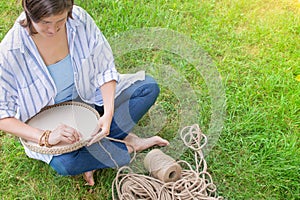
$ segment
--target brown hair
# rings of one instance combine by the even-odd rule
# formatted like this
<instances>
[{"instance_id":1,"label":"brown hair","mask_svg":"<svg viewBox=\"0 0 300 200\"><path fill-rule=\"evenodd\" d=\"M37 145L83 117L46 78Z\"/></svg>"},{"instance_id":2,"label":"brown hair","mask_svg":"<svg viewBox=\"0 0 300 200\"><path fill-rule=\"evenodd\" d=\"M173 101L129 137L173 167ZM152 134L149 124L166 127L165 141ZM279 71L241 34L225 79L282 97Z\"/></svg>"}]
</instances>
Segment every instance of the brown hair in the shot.
<instances>
[{"instance_id":1,"label":"brown hair","mask_svg":"<svg viewBox=\"0 0 300 200\"><path fill-rule=\"evenodd\" d=\"M25 28L28 27L30 35L36 34L37 33L34 28L32 24L32 21L36 23L37 23L43 19L43 18L48 17L52 15L60 14L67 10L68 10L68 17L72 19L72 9L74 4L74 0L22 0L22 6L25 12L26 18L27 19L22 20L19 22L21 26Z\"/></svg>"}]
</instances>

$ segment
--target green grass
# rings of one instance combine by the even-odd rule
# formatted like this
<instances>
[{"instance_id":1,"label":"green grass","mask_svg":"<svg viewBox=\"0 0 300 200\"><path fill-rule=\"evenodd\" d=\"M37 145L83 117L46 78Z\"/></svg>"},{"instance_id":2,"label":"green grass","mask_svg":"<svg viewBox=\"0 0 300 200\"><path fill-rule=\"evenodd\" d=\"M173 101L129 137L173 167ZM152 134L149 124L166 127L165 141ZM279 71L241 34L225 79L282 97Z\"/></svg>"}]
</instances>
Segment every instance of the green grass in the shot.
<instances>
[{"instance_id":1,"label":"green grass","mask_svg":"<svg viewBox=\"0 0 300 200\"><path fill-rule=\"evenodd\" d=\"M207 156L208 165L219 193L227 199L240 199L295 200L300 198L300 82L294 78L300 74L300 3L296 0L278 0L274 1L264 0L199 0L181 1L177 0L133 1L118 1L106 0L88 1L78 0L74 2L83 7L91 14L102 31L110 41L123 32L138 28L153 27L167 28L189 37L211 56L221 75L226 94L226 120L218 142ZM111 183L115 175L115 170L102 170L96 173L96 187L85 187L81 177L60 177L48 166L43 163L27 158L19 142L13 137L0 132L0 198L5 199L111 199ZM189 108L200 110L196 120L205 132L209 129L211 99L203 78L195 67L182 58L169 52L152 49L144 49L127 53L115 59L120 72L128 72L138 66L147 66L147 71L157 76L161 75L159 66L171 66L183 79L188 81L197 98L196 108ZM166 117L157 134L172 139L177 132L183 117L183 100L178 97L170 85L162 83L162 92L157 103L164 110ZM13 23L21 9L16 0L9 0L0 2L0 39L2 39ZM147 126L152 120L159 123L158 119L146 119L142 121L140 126ZM185 154L181 157L190 161L190 156Z\"/></svg>"}]
</instances>

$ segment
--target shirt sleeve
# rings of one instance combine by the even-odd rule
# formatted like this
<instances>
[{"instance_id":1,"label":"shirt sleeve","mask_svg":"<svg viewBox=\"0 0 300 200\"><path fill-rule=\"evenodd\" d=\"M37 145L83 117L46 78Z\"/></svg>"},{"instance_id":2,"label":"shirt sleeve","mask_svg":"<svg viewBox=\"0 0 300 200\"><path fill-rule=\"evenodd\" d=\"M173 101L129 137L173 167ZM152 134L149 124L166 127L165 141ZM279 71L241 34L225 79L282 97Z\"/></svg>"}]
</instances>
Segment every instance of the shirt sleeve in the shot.
<instances>
[{"instance_id":1,"label":"shirt sleeve","mask_svg":"<svg viewBox=\"0 0 300 200\"><path fill-rule=\"evenodd\" d=\"M86 15L86 28L87 34L91 34L90 45L90 49L92 53L93 57L94 67L95 65L96 79L97 85L100 86L109 81L114 80L118 82L119 80L119 75L116 69L112 50L107 40L98 27L94 21L87 12Z\"/></svg>"},{"instance_id":2,"label":"shirt sleeve","mask_svg":"<svg viewBox=\"0 0 300 200\"><path fill-rule=\"evenodd\" d=\"M0 64L0 119L6 118L9 117L15 117L17 113L18 106L17 101L17 92L13 75L6 69L4 68L2 64Z\"/></svg>"}]
</instances>

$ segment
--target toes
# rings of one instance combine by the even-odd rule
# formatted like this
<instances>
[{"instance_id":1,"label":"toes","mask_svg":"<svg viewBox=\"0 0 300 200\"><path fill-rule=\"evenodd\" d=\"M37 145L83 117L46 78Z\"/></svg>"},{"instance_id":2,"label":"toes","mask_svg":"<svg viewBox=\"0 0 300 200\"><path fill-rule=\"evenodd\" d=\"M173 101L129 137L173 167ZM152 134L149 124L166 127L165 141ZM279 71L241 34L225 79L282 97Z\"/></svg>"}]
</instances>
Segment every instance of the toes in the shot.
<instances>
[{"instance_id":1,"label":"toes","mask_svg":"<svg viewBox=\"0 0 300 200\"><path fill-rule=\"evenodd\" d=\"M156 142L156 145L161 146L165 146L169 145L169 142L166 140L158 136L154 136L157 138L155 138Z\"/></svg>"},{"instance_id":2,"label":"toes","mask_svg":"<svg viewBox=\"0 0 300 200\"><path fill-rule=\"evenodd\" d=\"M87 183L85 185L93 186L95 184L93 176L95 170L87 172L86 171L83 175L84 178Z\"/></svg>"},{"instance_id":3,"label":"toes","mask_svg":"<svg viewBox=\"0 0 300 200\"><path fill-rule=\"evenodd\" d=\"M135 151L140 152L138 151L142 151L156 145L161 146L165 146L169 145L169 142L166 140L158 136L153 136L149 138L141 138L136 135L132 133L129 133L127 137L123 140L129 144L126 146L131 146L133 147ZM128 149L130 154L131 151Z\"/></svg>"}]
</instances>

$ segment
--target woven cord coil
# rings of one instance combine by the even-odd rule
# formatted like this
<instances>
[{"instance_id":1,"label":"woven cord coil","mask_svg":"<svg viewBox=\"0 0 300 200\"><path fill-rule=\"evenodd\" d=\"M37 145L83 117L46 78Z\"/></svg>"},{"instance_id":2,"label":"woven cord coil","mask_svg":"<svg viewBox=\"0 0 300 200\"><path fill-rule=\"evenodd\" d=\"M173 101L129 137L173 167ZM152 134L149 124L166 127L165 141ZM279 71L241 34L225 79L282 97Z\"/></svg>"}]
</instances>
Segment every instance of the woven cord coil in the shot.
<instances>
[{"instance_id":1,"label":"woven cord coil","mask_svg":"<svg viewBox=\"0 0 300 200\"><path fill-rule=\"evenodd\" d=\"M134 173L130 167L126 166L120 168L117 173L112 185L112 195L114 200L118 199L121 200L191 200L223 200L223 197L217 195L217 188L213 181L211 176L207 170L207 164L204 158L202 149L207 143L207 137L202 132L197 124L183 128L180 134L184 144L194 152L195 163L194 167L184 160L176 161L183 168L181 176L181 179L174 182L170 182L166 183L150 176Z\"/></svg>"}]
</instances>

